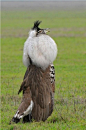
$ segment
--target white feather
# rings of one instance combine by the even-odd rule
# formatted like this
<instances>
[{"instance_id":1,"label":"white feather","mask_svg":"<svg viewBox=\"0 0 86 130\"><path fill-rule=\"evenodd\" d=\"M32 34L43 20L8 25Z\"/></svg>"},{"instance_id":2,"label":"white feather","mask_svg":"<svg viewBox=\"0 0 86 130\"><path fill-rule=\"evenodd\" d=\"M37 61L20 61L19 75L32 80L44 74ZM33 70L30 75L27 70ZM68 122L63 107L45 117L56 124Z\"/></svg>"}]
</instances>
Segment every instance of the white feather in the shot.
<instances>
[{"instance_id":1,"label":"white feather","mask_svg":"<svg viewBox=\"0 0 86 130\"><path fill-rule=\"evenodd\" d=\"M42 68L42 69L46 69L55 59L57 54L57 48L56 44L53 39L49 36L44 34L41 34L37 36L35 36L35 32L30 32L29 38L27 40L24 45L23 60L24 65L27 67L29 66L30 62L29 63L29 58L27 57L30 57L34 65L35 65Z\"/></svg>"},{"instance_id":2,"label":"white feather","mask_svg":"<svg viewBox=\"0 0 86 130\"><path fill-rule=\"evenodd\" d=\"M24 44L23 57L23 63L27 68L30 64L29 56L27 50L29 43L28 45L29 37Z\"/></svg>"},{"instance_id":3,"label":"white feather","mask_svg":"<svg viewBox=\"0 0 86 130\"><path fill-rule=\"evenodd\" d=\"M30 114L33 108L34 104L32 100L31 101L31 102L28 108L21 114L19 114L19 109L14 116L14 118L20 119L29 114Z\"/></svg>"}]
</instances>

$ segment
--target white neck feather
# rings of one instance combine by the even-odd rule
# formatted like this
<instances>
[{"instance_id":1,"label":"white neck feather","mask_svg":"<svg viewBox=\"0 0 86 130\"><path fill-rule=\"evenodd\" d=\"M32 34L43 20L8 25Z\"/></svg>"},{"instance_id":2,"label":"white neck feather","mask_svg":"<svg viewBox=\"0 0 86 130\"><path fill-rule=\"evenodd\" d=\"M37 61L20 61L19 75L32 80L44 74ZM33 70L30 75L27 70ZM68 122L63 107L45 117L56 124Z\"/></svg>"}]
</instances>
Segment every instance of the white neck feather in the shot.
<instances>
[{"instance_id":1,"label":"white neck feather","mask_svg":"<svg viewBox=\"0 0 86 130\"><path fill-rule=\"evenodd\" d=\"M36 36L36 30L30 30L29 34L29 38L30 36L32 38Z\"/></svg>"},{"instance_id":2,"label":"white neck feather","mask_svg":"<svg viewBox=\"0 0 86 130\"><path fill-rule=\"evenodd\" d=\"M49 36L45 34L41 34L36 37L35 38L36 32L37 31L33 31L31 30L29 34L29 37L26 41L24 45L23 60L24 65L27 67L30 65L29 57L30 57L33 64L37 66L42 68L44 70L51 64L52 64L55 59L57 55L57 48L56 44L53 39Z\"/></svg>"}]
</instances>

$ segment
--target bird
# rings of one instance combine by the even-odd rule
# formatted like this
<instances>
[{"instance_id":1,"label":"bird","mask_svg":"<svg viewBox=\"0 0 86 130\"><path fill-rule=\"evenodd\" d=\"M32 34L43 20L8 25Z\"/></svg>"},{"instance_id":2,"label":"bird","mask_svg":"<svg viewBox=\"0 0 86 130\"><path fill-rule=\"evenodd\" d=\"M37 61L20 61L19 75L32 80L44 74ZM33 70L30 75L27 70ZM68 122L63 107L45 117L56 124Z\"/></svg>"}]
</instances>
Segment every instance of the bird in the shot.
<instances>
[{"instance_id":1,"label":"bird","mask_svg":"<svg viewBox=\"0 0 86 130\"><path fill-rule=\"evenodd\" d=\"M12 119L13 122L18 123L23 117L23 123L28 122L29 122L33 119L36 121L44 121L52 114L53 110L54 102L55 84L55 69L53 63L53 62L56 58L57 54L57 46L55 42L50 36L46 34L49 30L47 27L47 29L43 29L39 28L41 21L37 20L38 21L35 21L33 26L29 32L29 35L27 39L24 44L23 55L23 63L26 67L27 69L24 76L23 81L18 92L18 94L21 92L23 92L23 97L18 109Z\"/></svg>"}]
</instances>

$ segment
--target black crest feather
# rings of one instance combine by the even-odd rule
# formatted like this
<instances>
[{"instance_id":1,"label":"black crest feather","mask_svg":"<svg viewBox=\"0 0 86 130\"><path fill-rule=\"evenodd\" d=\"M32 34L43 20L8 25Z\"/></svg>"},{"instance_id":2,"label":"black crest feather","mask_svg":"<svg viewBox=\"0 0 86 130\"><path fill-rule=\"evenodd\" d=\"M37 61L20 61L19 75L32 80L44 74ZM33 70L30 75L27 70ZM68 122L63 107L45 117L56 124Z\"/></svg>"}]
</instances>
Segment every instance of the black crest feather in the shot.
<instances>
[{"instance_id":1,"label":"black crest feather","mask_svg":"<svg viewBox=\"0 0 86 130\"><path fill-rule=\"evenodd\" d=\"M39 30L41 28L38 27L39 25L42 21L37 20L37 21L34 22L34 25L32 29L36 29Z\"/></svg>"}]
</instances>

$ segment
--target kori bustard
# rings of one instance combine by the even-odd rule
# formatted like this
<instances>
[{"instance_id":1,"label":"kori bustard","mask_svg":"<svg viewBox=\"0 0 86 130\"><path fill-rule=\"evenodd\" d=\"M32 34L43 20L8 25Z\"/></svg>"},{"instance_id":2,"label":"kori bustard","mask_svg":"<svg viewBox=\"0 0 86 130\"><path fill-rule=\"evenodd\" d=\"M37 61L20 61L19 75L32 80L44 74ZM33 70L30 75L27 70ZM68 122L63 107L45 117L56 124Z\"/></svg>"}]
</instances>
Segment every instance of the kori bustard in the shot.
<instances>
[{"instance_id":1,"label":"kori bustard","mask_svg":"<svg viewBox=\"0 0 86 130\"><path fill-rule=\"evenodd\" d=\"M27 68L23 81L18 92L18 94L22 91L23 91L23 95L21 103L16 113L12 119L13 122L17 123L19 122L21 118L23 118L23 122L30 122L32 118L36 121L45 121L51 114L53 110L54 101L55 83L55 71L53 63L57 55L57 47L55 42L50 36L46 34L48 31L48 27L47 29L43 29L39 28L39 23L40 25L41 21L37 21L33 23L35 24L34 25L29 32L29 36L25 42L24 44L23 55L23 62L24 64Z\"/></svg>"}]
</instances>

